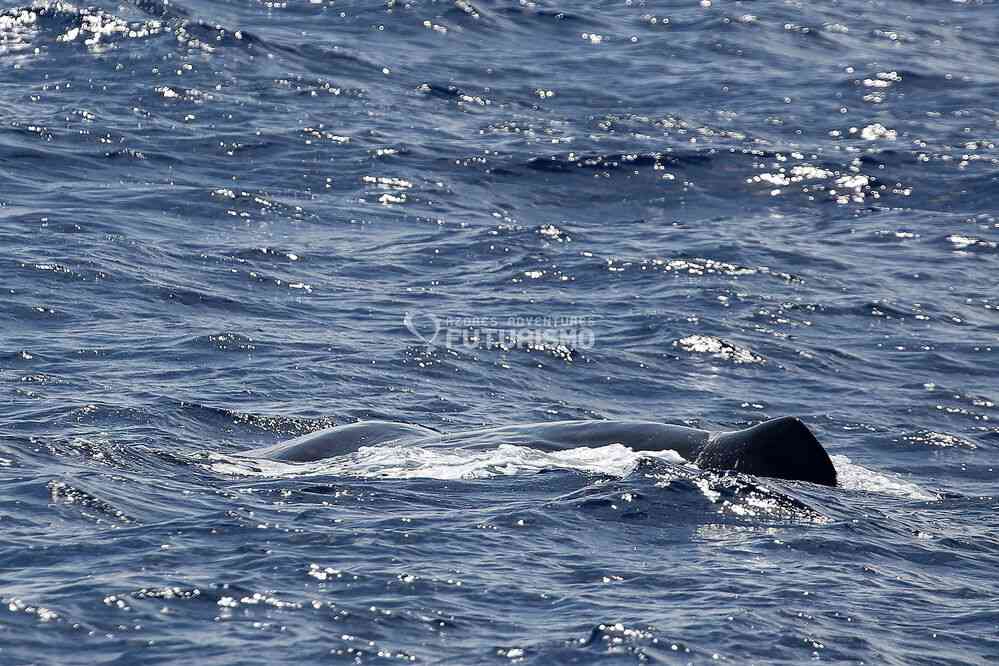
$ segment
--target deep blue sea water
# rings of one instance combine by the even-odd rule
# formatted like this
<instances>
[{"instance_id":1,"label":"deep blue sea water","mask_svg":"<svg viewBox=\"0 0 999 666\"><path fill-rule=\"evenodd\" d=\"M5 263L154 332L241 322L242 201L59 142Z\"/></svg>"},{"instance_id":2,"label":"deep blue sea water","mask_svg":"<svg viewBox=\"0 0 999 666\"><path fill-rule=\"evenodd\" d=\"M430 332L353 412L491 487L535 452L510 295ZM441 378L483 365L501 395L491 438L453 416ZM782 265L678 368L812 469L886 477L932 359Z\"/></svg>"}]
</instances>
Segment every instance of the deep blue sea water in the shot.
<instances>
[{"instance_id":1,"label":"deep blue sea water","mask_svg":"<svg viewBox=\"0 0 999 666\"><path fill-rule=\"evenodd\" d=\"M995 2L553 1L138 0L85 4L3 1L0 20L0 664L524 663L750 663L984 664L999 661L999 107L999 6ZM317 464L281 465L241 460L232 454L330 425L377 417L446 430L563 419L649 419L713 429L739 428L781 415L798 415L816 432L839 468L841 488L708 473L616 446L559 458L511 446L480 455L377 448Z\"/></svg>"}]
</instances>

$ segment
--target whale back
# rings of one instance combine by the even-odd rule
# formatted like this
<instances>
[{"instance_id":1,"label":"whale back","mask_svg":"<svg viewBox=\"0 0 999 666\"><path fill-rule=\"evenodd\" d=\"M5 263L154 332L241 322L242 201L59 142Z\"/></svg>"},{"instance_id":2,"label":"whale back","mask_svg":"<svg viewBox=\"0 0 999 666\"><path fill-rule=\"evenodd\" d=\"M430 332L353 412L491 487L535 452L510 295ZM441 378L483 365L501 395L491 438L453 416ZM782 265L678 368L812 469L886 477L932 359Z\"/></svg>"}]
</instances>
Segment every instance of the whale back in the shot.
<instances>
[{"instance_id":1,"label":"whale back","mask_svg":"<svg viewBox=\"0 0 999 666\"><path fill-rule=\"evenodd\" d=\"M264 448L241 452L241 456L289 462L309 462L356 452L361 448L386 444L412 446L472 449L492 449L504 444L524 446L549 452L619 443L638 451L672 450L703 468L714 471L732 470L758 476L808 481L829 486L836 486L836 471L826 452L808 428L797 418L785 417L771 420L743 430L716 433L680 426L638 421L569 421L509 426L449 434L414 425L379 421L364 421L321 430Z\"/></svg>"},{"instance_id":2,"label":"whale back","mask_svg":"<svg viewBox=\"0 0 999 666\"><path fill-rule=\"evenodd\" d=\"M380 421L362 421L345 425L336 426L316 431L267 447L240 452L240 456L266 459L287 462L310 462L355 452L361 448L391 443L406 439L411 439L436 435L435 431L428 428L408 424Z\"/></svg>"},{"instance_id":3,"label":"whale back","mask_svg":"<svg viewBox=\"0 0 999 666\"><path fill-rule=\"evenodd\" d=\"M712 434L695 460L700 467L717 471L730 470L758 476L807 481L828 486L836 486L837 480L835 467L824 449L809 429L798 418L782 416L742 430Z\"/></svg>"}]
</instances>

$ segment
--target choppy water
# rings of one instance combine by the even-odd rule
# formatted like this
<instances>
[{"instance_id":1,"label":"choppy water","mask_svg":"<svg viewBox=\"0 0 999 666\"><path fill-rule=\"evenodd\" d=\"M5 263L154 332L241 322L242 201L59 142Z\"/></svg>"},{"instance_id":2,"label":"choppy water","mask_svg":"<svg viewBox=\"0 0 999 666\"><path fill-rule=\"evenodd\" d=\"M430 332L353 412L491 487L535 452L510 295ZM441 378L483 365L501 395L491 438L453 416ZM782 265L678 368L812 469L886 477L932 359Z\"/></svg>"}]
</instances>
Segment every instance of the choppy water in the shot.
<instances>
[{"instance_id":1,"label":"choppy water","mask_svg":"<svg viewBox=\"0 0 999 666\"><path fill-rule=\"evenodd\" d=\"M20 4L6 0L0 13L0 387L0 662L7 664L360 662L529 663L743 662L990 663L999 658L997 467L999 460L999 149L999 7L993 2L401 2L219 2L200 0ZM370 450L303 467L241 461L232 454L331 424L378 417L454 431L486 425L577 418L634 418L730 429L788 413L804 418L834 456L844 488L704 474L667 455L642 457L621 446L551 456L512 446L484 453Z\"/></svg>"}]
</instances>

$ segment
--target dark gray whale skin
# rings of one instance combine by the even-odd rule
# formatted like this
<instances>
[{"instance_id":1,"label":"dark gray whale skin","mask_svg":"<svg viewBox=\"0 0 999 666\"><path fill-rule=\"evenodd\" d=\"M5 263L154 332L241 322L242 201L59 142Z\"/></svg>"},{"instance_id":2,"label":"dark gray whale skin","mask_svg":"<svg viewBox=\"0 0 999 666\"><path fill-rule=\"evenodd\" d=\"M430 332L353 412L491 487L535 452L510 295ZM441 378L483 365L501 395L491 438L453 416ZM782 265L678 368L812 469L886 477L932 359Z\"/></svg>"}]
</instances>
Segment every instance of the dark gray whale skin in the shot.
<instances>
[{"instance_id":1,"label":"dark gray whale skin","mask_svg":"<svg viewBox=\"0 0 999 666\"><path fill-rule=\"evenodd\" d=\"M618 443L637 451L657 451L672 450L704 469L719 471L731 470L760 476L805 481L830 486L837 485L836 471L827 453L808 428L797 418L782 416L742 430L723 432L713 432L680 426L641 421L567 421L507 426L448 434L444 434L421 426L381 421L365 421L324 429L267 447L241 452L240 456L288 462L309 462L352 453L365 446L388 445L474 449L493 448L501 444L512 444L550 452L585 447L597 447Z\"/></svg>"}]
</instances>

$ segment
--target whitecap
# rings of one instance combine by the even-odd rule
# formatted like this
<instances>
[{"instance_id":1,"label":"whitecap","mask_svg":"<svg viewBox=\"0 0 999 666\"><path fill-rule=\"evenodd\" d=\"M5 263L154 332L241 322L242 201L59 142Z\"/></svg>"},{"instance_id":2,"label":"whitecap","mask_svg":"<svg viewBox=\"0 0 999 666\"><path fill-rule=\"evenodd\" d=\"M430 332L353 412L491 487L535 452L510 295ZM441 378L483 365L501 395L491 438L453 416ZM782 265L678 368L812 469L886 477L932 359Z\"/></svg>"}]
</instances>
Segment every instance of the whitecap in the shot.
<instances>
[{"instance_id":1,"label":"whitecap","mask_svg":"<svg viewBox=\"0 0 999 666\"><path fill-rule=\"evenodd\" d=\"M553 469L573 470L622 478L632 473L643 459L656 459L679 464L687 462L674 451L650 452L636 452L624 445L616 443L600 447L585 447L549 453L526 447L504 444L490 450L480 450L434 447L388 446L363 447L353 454L306 463L290 463L213 454L209 456L209 469L222 474L277 477L298 477L330 474L366 478L425 478L445 480L467 480L535 473Z\"/></svg>"},{"instance_id":2,"label":"whitecap","mask_svg":"<svg viewBox=\"0 0 999 666\"><path fill-rule=\"evenodd\" d=\"M581 447L565 451L547 452L522 446L503 444L488 450L390 445L364 447L351 454L309 462L295 463L211 453L207 457L207 468L216 473L229 475L286 478L332 475L360 478L406 479L471 480L536 473L548 470L568 470L620 478L629 476L643 460L660 460L694 469L698 469L674 451L635 451L619 442L601 447ZM854 463L843 454L830 456L837 471L838 487L926 501L938 500L937 495L899 477L875 471Z\"/></svg>"},{"instance_id":3,"label":"whitecap","mask_svg":"<svg viewBox=\"0 0 999 666\"><path fill-rule=\"evenodd\" d=\"M937 494L930 492L911 482L896 476L872 470L852 462L846 455L835 455L831 457L837 472L837 479L839 487L850 490L858 490L923 501L934 501L940 499Z\"/></svg>"}]
</instances>

